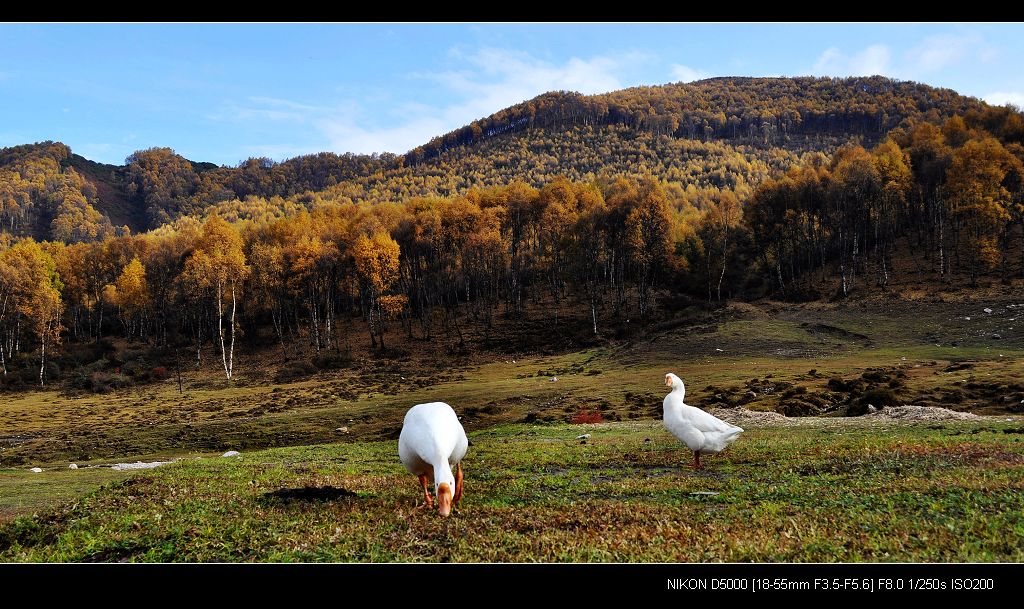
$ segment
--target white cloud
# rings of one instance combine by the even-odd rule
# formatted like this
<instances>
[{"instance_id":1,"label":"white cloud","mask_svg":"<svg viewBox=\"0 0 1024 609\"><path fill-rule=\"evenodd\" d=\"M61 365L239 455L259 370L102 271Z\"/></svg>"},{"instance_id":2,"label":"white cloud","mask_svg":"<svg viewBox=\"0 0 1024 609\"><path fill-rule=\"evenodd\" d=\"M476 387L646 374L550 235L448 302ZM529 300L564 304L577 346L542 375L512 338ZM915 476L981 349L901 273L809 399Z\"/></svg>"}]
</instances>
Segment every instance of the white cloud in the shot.
<instances>
[{"instance_id":1,"label":"white cloud","mask_svg":"<svg viewBox=\"0 0 1024 609\"><path fill-rule=\"evenodd\" d=\"M688 66L680 64L672 64L670 73L674 80L684 82L690 82L707 78L709 74L701 70L692 68Z\"/></svg>"},{"instance_id":2,"label":"white cloud","mask_svg":"<svg viewBox=\"0 0 1024 609\"><path fill-rule=\"evenodd\" d=\"M454 48L448 55L459 67L445 71L408 74L409 78L425 82L427 86L439 86L453 101L445 105L432 105L414 101L395 104L384 111L390 121L383 125L370 121L363 109L367 99L348 100L329 106L262 96L248 97L244 103L228 102L207 118L217 121L272 121L311 125L318 130L332 151L365 153L389 151L403 153L438 136L507 107L552 90L567 90L590 94L612 91L635 83L625 80L632 66L651 58L644 53L632 52L583 58L573 57L563 63L552 63L520 51L496 48L483 48L469 53ZM267 151L291 152L288 146L267 145Z\"/></svg>"},{"instance_id":3,"label":"white cloud","mask_svg":"<svg viewBox=\"0 0 1024 609\"><path fill-rule=\"evenodd\" d=\"M909 51L907 55L911 63L926 71L934 71L961 60L968 51L968 39L954 36L934 36L928 38L920 45Z\"/></svg>"},{"instance_id":4,"label":"white cloud","mask_svg":"<svg viewBox=\"0 0 1024 609\"><path fill-rule=\"evenodd\" d=\"M986 45L978 51L977 56L979 60L986 63L990 63L998 59L1000 54L997 48L993 46Z\"/></svg>"},{"instance_id":5,"label":"white cloud","mask_svg":"<svg viewBox=\"0 0 1024 609\"><path fill-rule=\"evenodd\" d=\"M837 47L829 47L819 56L812 69L813 74L832 76L856 76L881 75L927 82L934 80L935 74L959 65L989 63L999 58L998 50L976 31L958 34L944 34L925 37L914 46L894 57L890 47L884 44L874 44L850 55Z\"/></svg>"},{"instance_id":6,"label":"white cloud","mask_svg":"<svg viewBox=\"0 0 1024 609\"><path fill-rule=\"evenodd\" d=\"M874 44L853 55L847 55L834 46L821 53L812 70L815 74L827 76L859 76L886 75L891 71L889 66L891 55L888 45L880 44Z\"/></svg>"},{"instance_id":7,"label":"white cloud","mask_svg":"<svg viewBox=\"0 0 1024 609\"><path fill-rule=\"evenodd\" d=\"M616 56L597 56L587 60L573 57L561 66L536 58L525 52L498 48L484 48L468 55L457 48L448 53L453 59L465 62L477 68L416 75L448 84L456 90L471 93L503 91L515 95L501 100L508 105L550 90L571 90L586 94L590 94L610 91L622 87L617 73L627 68L634 62L646 59L646 54L631 52Z\"/></svg>"},{"instance_id":8,"label":"white cloud","mask_svg":"<svg viewBox=\"0 0 1024 609\"><path fill-rule=\"evenodd\" d=\"M994 105L1004 105L1008 103L1012 104L1020 108L1024 108L1024 92L1017 91L1019 92L994 92L987 95L982 98L988 103Z\"/></svg>"},{"instance_id":9,"label":"white cloud","mask_svg":"<svg viewBox=\"0 0 1024 609\"><path fill-rule=\"evenodd\" d=\"M412 119L402 124L393 127L375 128L361 128L356 121L347 118L323 120L318 126L327 137L331 148L337 152L354 152L358 153L387 152L403 153L455 128L436 117L425 116Z\"/></svg>"},{"instance_id":10,"label":"white cloud","mask_svg":"<svg viewBox=\"0 0 1024 609\"><path fill-rule=\"evenodd\" d=\"M995 49L986 43L979 33L972 33L963 35L940 35L927 37L917 46L907 52L904 57L907 69L917 72L933 72L971 58L986 62L992 61L997 55Z\"/></svg>"}]
</instances>

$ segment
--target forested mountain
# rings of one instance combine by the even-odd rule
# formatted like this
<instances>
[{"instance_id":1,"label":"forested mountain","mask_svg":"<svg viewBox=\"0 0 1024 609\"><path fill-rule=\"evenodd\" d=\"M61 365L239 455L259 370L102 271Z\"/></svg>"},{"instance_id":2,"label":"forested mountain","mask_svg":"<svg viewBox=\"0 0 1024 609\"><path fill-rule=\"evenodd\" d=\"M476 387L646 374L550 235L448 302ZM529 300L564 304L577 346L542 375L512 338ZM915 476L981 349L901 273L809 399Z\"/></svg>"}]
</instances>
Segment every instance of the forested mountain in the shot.
<instances>
[{"instance_id":1,"label":"forested mountain","mask_svg":"<svg viewBox=\"0 0 1024 609\"><path fill-rule=\"evenodd\" d=\"M0 224L7 233L65 240L94 240L124 226L135 232L154 228L184 215L202 215L217 204L263 216L289 198L307 206L313 199L343 202L400 202L411 196L452 195L480 186L498 186L518 179L538 188L558 174L584 181L647 173L691 189L732 190L744 195L773 172L790 168L807 152L828 152L851 140L871 145L893 128L914 121L938 122L955 114L982 111L984 103L949 90L880 78L716 78L693 83L634 88L591 97L561 92L541 95L437 138L403 156L320 153L298 157L278 163L266 158L251 158L232 168L190 161L164 147L135 152L121 168L91 162L52 142L0 150ZM76 232L53 227L54 220L60 225L83 224ZM76 192L72 202L53 192Z\"/></svg>"},{"instance_id":2,"label":"forested mountain","mask_svg":"<svg viewBox=\"0 0 1024 609\"><path fill-rule=\"evenodd\" d=\"M544 94L437 138L410 153L406 159L414 164L453 148L507 133L540 127L559 129L581 125L596 126L623 125L638 131L702 140L719 139L763 145L786 145L796 139L823 135L845 137L857 135L873 141L909 119L933 120L982 108L983 103L950 90L876 76L859 78L756 78L734 77L713 78L686 84L631 88L600 95L587 96L562 92Z\"/></svg>"},{"instance_id":3,"label":"forested mountain","mask_svg":"<svg viewBox=\"0 0 1024 609\"><path fill-rule=\"evenodd\" d=\"M1012 107L999 108L923 85L874 79L715 79L696 84L626 90L605 96L546 95L432 142L404 157L319 154L277 163L253 158L234 169L193 163L164 148L138 151L120 169L77 160L63 144L46 143L0 150L0 197L0 385L43 384L70 369L72 386L101 391L164 374L118 357L104 336L145 344L161 362L180 347L192 350L196 367L210 349L228 381L234 374L236 337L246 354L260 345L276 345L282 359L350 358L358 323L370 339L364 348L386 353L385 344L421 342L459 352L496 346L489 337L504 325L520 337L530 321L543 321L542 341L551 341L566 327L571 340L597 340L647 326L680 304L773 295L784 298L843 298L866 288L887 289L902 247L935 280L973 286L980 276L1024 276L1024 116ZM109 220L135 217L158 229L134 235ZM725 122L706 117L715 103ZM773 98L779 111L765 116ZM32 235L54 237L40 244Z\"/></svg>"}]
</instances>

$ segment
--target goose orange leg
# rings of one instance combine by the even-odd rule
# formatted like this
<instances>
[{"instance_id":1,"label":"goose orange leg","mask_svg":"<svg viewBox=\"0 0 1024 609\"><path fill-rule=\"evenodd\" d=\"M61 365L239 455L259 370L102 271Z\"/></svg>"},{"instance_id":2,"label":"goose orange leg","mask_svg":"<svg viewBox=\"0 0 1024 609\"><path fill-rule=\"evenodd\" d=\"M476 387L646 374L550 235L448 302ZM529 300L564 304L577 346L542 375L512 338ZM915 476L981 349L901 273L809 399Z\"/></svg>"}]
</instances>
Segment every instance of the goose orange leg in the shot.
<instances>
[{"instance_id":1,"label":"goose orange leg","mask_svg":"<svg viewBox=\"0 0 1024 609\"><path fill-rule=\"evenodd\" d=\"M425 499L425 507L429 509L433 507L433 500L429 491L429 481L427 476L423 474L419 475L419 479L423 488Z\"/></svg>"},{"instance_id":2,"label":"goose orange leg","mask_svg":"<svg viewBox=\"0 0 1024 609\"><path fill-rule=\"evenodd\" d=\"M694 463L687 466L694 468L695 469L701 469L702 467L700 464L700 457L699 459L700 451L694 451Z\"/></svg>"},{"instance_id":3,"label":"goose orange leg","mask_svg":"<svg viewBox=\"0 0 1024 609\"><path fill-rule=\"evenodd\" d=\"M456 506L461 499L463 488L463 474L461 464L460 462L457 466L456 475L454 496L453 498L453 502Z\"/></svg>"}]
</instances>

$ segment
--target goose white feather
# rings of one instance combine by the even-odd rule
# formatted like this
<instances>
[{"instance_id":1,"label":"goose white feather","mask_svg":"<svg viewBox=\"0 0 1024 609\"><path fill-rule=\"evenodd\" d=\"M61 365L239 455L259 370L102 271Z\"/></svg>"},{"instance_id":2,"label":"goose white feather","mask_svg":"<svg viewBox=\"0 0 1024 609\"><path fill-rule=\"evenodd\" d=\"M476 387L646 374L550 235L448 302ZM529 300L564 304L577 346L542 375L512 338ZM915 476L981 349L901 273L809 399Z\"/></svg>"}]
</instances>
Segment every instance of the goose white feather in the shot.
<instances>
[{"instance_id":1,"label":"goose white feather","mask_svg":"<svg viewBox=\"0 0 1024 609\"><path fill-rule=\"evenodd\" d=\"M453 408L444 401L414 405L406 414L399 439L398 450L401 461L409 472L419 477L424 487L427 507L433 506L426 482L432 479L442 515L448 515L451 505L446 506L445 493L454 490L454 497L448 494L448 501L458 502L461 497L462 485L460 463L468 450L468 438ZM457 468L457 476L453 471L453 467Z\"/></svg>"},{"instance_id":2,"label":"goose white feather","mask_svg":"<svg viewBox=\"0 0 1024 609\"><path fill-rule=\"evenodd\" d=\"M669 372L665 377L665 384L673 388L663 401L663 424L670 432L694 452L694 467L700 468L699 455L719 452L738 438L743 429L725 422L702 410L688 405L684 403L685 385L679 377Z\"/></svg>"}]
</instances>

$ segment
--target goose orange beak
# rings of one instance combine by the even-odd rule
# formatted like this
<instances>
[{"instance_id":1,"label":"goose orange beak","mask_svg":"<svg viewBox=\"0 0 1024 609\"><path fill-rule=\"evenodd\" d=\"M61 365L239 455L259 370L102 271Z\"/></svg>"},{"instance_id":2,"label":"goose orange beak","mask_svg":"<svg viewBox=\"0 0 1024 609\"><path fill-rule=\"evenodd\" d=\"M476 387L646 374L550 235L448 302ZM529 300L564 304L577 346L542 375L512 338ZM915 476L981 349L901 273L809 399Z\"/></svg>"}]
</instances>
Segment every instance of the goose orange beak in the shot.
<instances>
[{"instance_id":1,"label":"goose orange beak","mask_svg":"<svg viewBox=\"0 0 1024 609\"><path fill-rule=\"evenodd\" d=\"M670 376L666 374L665 379L665 385L668 386L672 386L672 380Z\"/></svg>"},{"instance_id":2,"label":"goose orange beak","mask_svg":"<svg viewBox=\"0 0 1024 609\"><path fill-rule=\"evenodd\" d=\"M448 483L442 483L438 486L437 494L439 514L445 517L449 516L452 508L453 494L452 490Z\"/></svg>"}]
</instances>

